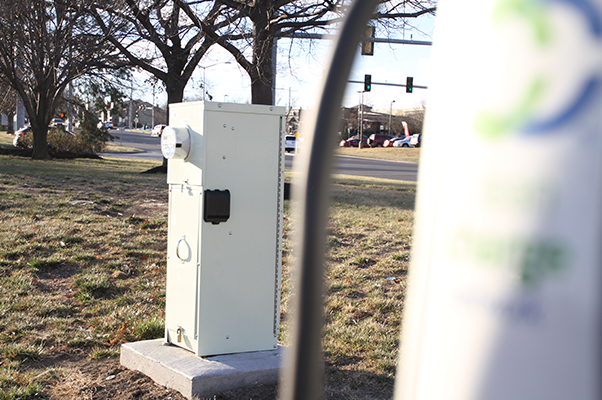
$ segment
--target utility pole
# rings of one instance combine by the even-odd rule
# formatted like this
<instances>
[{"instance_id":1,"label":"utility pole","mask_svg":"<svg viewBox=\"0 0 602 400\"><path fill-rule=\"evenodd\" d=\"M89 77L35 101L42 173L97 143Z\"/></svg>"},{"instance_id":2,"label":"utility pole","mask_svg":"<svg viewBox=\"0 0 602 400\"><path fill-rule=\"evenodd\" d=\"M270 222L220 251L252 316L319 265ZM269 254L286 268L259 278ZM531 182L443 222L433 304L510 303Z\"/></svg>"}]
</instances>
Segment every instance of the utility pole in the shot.
<instances>
[{"instance_id":1,"label":"utility pole","mask_svg":"<svg viewBox=\"0 0 602 400\"><path fill-rule=\"evenodd\" d=\"M134 128L133 121L133 76L132 76L130 84L131 85L130 88L131 89L130 94L130 102L128 122L130 126L130 128Z\"/></svg>"},{"instance_id":2,"label":"utility pole","mask_svg":"<svg viewBox=\"0 0 602 400\"><path fill-rule=\"evenodd\" d=\"M360 91L360 96L359 117L359 139L358 148L361 149L363 148L363 105L364 91Z\"/></svg>"},{"instance_id":3,"label":"utility pole","mask_svg":"<svg viewBox=\"0 0 602 400\"><path fill-rule=\"evenodd\" d=\"M16 117L15 123L16 121L15 131L24 127L25 125L25 110L22 99L21 99L20 95L16 94L16 112L15 119Z\"/></svg>"},{"instance_id":4,"label":"utility pole","mask_svg":"<svg viewBox=\"0 0 602 400\"><path fill-rule=\"evenodd\" d=\"M207 66L199 66L197 67L202 68L203 72L203 76L202 77L203 81L202 86L203 84L203 101L205 101L206 96L207 92L206 83L206 76L205 72L207 68L209 68L222 64L231 64L230 60L225 62L220 62ZM210 101L212 99L211 95L210 97Z\"/></svg>"},{"instance_id":5,"label":"utility pole","mask_svg":"<svg viewBox=\"0 0 602 400\"><path fill-rule=\"evenodd\" d=\"M357 135L359 135L361 123L361 112L360 114L362 100L361 91L356 92L359 94L360 94L358 104L357 116L358 122L358 126Z\"/></svg>"},{"instance_id":6,"label":"utility pole","mask_svg":"<svg viewBox=\"0 0 602 400\"><path fill-rule=\"evenodd\" d=\"M152 108L151 125L153 129L155 125L155 91L156 83L157 82L153 83L153 93Z\"/></svg>"},{"instance_id":7,"label":"utility pole","mask_svg":"<svg viewBox=\"0 0 602 400\"><path fill-rule=\"evenodd\" d=\"M69 100L68 109L68 118L67 129L69 132L73 132L72 121L73 119L72 114L73 116L72 96L72 84L73 83L69 82L68 93Z\"/></svg>"},{"instance_id":8,"label":"utility pole","mask_svg":"<svg viewBox=\"0 0 602 400\"><path fill-rule=\"evenodd\" d=\"M68 89L68 99L69 97L68 106L68 114L67 129L69 132L73 132L72 122L73 120L72 92L72 82L70 78ZM72 52L73 42L72 35L72 31L70 28L69 35L69 67L72 67ZM72 15L70 11L69 15L71 20Z\"/></svg>"},{"instance_id":9,"label":"utility pole","mask_svg":"<svg viewBox=\"0 0 602 400\"><path fill-rule=\"evenodd\" d=\"M390 104L390 112L389 117L388 134L391 135L391 131L392 117L392 105L395 101L396 100L392 100Z\"/></svg>"},{"instance_id":10,"label":"utility pole","mask_svg":"<svg viewBox=\"0 0 602 400\"><path fill-rule=\"evenodd\" d=\"M360 134L360 139L358 147L360 149L364 148L363 147L363 112L364 114L363 107L364 109L363 104L364 93L362 90L361 97L361 115Z\"/></svg>"},{"instance_id":11,"label":"utility pole","mask_svg":"<svg viewBox=\"0 0 602 400\"><path fill-rule=\"evenodd\" d=\"M201 67L203 71L202 81L203 99L201 100L205 101L206 97L206 67Z\"/></svg>"},{"instance_id":12,"label":"utility pole","mask_svg":"<svg viewBox=\"0 0 602 400\"><path fill-rule=\"evenodd\" d=\"M272 92L272 105L276 105L276 86L277 64L277 54L278 54L277 50L278 38L274 38L273 40L272 55L272 79L273 79L271 84Z\"/></svg>"}]
</instances>

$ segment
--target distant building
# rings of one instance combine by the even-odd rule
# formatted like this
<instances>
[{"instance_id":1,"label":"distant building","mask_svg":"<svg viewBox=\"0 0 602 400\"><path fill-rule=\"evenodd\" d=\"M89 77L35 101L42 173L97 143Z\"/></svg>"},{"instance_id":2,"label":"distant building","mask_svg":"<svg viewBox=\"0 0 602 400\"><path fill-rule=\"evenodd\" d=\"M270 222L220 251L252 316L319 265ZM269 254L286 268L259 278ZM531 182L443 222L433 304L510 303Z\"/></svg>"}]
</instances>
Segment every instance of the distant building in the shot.
<instances>
[{"instance_id":1,"label":"distant building","mask_svg":"<svg viewBox=\"0 0 602 400\"><path fill-rule=\"evenodd\" d=\"M421 133L422 129L422 121L425 109L393 110L392 115L389 110L381 111L375 111L371 106L363 105L362 120L362 130L364 135L368 135L379 132L388 133L395 136L400 136L404 135L403 121L409 126L409 134ZM360 120L359 105L352 107L342 109L342 118L346 127L341 131L341 135L344 139L355 135L359 133Z\"/></svg>"},{"instance_id":2,"label":"distant building","mask_svg":"<svg viewBox=\"0 0 602 400\"><path fill-rule=\"evenodd\" d=\"M372 107L363 104L363 110L359 110L359 105L348 108L344 107L342 110L342 118L345 124L345 128L341 133L342 138L345 138L353 136L359 133L360 119L360 115L362 122L362 131L364 135L367 135L385 130L388 128L389 114L382 113L373 111Z\"/></svg>"},{"instance_id":3,"label":"distant building","mask_svg":"<svg viewBox=\"0 0 602 400\"><path fill-rule=\"evenodd\" d=\"M393 110L392 115L389 110L383 111L375 111L371 106L363 105L362 119L363 123L362 131L364 135L368 135L379 132L390 133L391 135L400 136L404 135L403 121L408 124L410 134L422 133L422 122L425 109ZM359 126L360 120L359 109L359 105L352 107L343 107L341 111L341 124L338 132L342 139L346 139L359 133ZM286 134L295 134L300 131L302 109L291 109L287 112L286 119Z\"/></svg>"},{"instance_id":4,"label":"distant building","mask_svg":"<svg viewBox=\"0 0 602 400\"><path fill-rule=\"evenodd\" d=\"M140 127L153 127L153 108L152 104L144 101L136 99L132 101L132 117ZM130 101L125 101L125 107L110 116L110 120L114 126L134 126L129 121ZM167 118L167 113L165 109L155 106L154 109L154 125L162 124L166 124Z\"/></svg>"}]
</instances>

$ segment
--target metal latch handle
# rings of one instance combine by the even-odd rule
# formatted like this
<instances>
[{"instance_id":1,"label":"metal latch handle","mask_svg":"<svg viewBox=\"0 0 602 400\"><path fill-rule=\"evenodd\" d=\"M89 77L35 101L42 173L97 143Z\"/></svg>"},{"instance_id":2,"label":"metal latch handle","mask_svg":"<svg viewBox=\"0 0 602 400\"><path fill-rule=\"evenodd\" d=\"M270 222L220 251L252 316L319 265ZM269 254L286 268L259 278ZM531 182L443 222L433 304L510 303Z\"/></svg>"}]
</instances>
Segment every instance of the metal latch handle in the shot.
<instances>
[{"instance_id":1,"label":"metal latch handle","mask_svg":"<svg viewBox=\"0 0 602 400\"><path fill-rule=\"evenodd\" d=\"M177 258L181 260L182 262L186 261L180 256L179 251L180 243L183 241L185 241L186 237L187 236L183 235L182 238L179 239L176 246L176 254Z\"/></svg>"}]
</instances>

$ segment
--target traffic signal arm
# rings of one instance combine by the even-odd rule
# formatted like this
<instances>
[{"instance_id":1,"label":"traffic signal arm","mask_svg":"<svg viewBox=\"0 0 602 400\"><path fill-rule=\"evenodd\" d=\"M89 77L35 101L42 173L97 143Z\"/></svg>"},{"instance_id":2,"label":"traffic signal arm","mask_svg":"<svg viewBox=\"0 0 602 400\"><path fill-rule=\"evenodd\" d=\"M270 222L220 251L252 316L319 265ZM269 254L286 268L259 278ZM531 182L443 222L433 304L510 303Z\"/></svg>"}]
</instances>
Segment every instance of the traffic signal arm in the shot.
<instances>
[{"instance_id":1,"label":"traffic signal arm","mask_svg":"<svg viewBox=\"0 0 602 400\"><path fill-rule=\"evenodd\" d=\"M406 84L391 83L385 82L375 82L370 84L372 85L383 86L404 87L406 87ZM424 89L428 89L428 86L418 85L413 84L413 88ZM350 83L361 84L366 83L363 81L349 80L346 82Z\"/></svg>"}]
</instances>

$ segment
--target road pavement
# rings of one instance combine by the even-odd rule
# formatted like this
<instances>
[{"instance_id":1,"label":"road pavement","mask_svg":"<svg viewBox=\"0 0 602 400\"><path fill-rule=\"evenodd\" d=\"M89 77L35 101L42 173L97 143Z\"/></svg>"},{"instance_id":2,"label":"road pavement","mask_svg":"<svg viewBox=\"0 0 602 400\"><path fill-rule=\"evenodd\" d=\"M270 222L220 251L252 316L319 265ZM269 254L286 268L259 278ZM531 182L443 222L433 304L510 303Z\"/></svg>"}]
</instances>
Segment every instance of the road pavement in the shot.
<instances>
[{"instance_id":1,"label":"road pavement","mask_svg":"<svg viewBox=\"0 0 602 400\"><path fill-rule=\"evenodd\" d=\"M407 181L417 181L418 169L418 163L412 163L388 161L356 157L340 156L335 156L335 174L362 176ZM162 157L160 149L160 138L150 137L150 131L111 130L110 133L118 138L114 142L114 144L137 148L141 150L140 152L128 153L102 153L99 155L110 157L133 158L161 161ZM286 154L285 169L292 169L295 161L300 156L292 154Z\"/></svg>"},{"instance_id":2,"label":"road pavement","mask_svg":"<svg viewBox=\"0 0 602 400\"><path fill-rule=\"evenodd\" d=\"M142 150L138 152L126 153L101 153L100 156L127 158L137 158L149 160L155 160L159 161L163 159L160 147L160 137L151 137L150 135L151 131L141 131L113 129L108 131L116 138L112 144L136 148Z\"/></svg>"}]
</instances>

